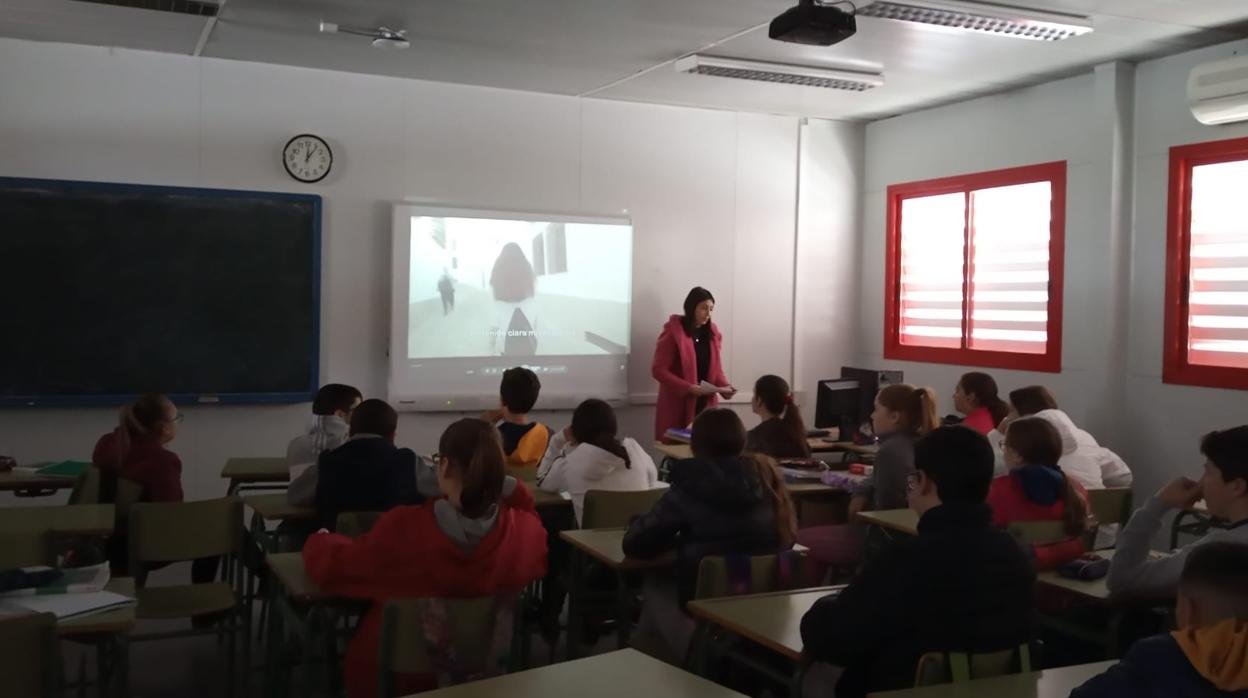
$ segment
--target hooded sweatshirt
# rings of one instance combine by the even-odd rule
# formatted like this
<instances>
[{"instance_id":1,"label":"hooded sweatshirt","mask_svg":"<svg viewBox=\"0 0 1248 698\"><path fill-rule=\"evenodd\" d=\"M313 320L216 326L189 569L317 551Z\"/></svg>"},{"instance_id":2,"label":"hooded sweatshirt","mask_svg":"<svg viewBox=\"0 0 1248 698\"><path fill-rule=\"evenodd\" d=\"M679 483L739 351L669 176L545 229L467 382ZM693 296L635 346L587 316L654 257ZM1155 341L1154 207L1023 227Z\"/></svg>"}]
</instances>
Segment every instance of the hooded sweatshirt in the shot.
<instances>
[{"instance_id":1,"label":"hooded sweatshirt","mask_svg":"<svg viewBox=\"0 0 1248 698\"><path fill-rule=\"evenodd\" d=\"M555 493L566 491L571 496L578 525L581 524L585 493L590 490L623 491L647 490L659 486L657 469L652 459L634 439L626 438L622 442L631 462L627 466L622 458L597 446L585 443L570 445L561 430L556 433L537 473L538 485L543 491Z\"/></svg>"},{"instance_id":2,"label":"hooded sweatshirt","mask_svg":"<svg viewBox=\"0 0 1248 698\"><path fill-rule=\"evenodd\" d=\"M1062 439L1063 450L1058 465L1087 489L1102 489L1108 487L1126 487L1131 485L1133 477L1130 470L1123 460L1114 452L1101 446L1091 434L1077 427L1066 413L1060 410L1041 410L1032 416L1046 420L1057 430ZM997 475L1006 474L1002 457L1004 434L995 430L988 435L997 452Z\"/></svg>"},{"instance_id":3,"label":"hooded sweatshirt","mask_svg":"<svg viewBox=\"0 0 1248 698\"><path fill-rule=\"evenodd\" d=\"M517 592L546 573L546 533L537 515L532 494L514 478L506 478L503 491L504 499L477 518L468 518L443 498L420 505L394 508L382 516L367 534L355 540L336 534L317 534L308 539L302 553L308 577L326 592L337 596L370 600L374 602L350 643L344 669L349 698L374 698L377 693L377 658L384 601L393 598L470 598ZM437 686L432 677L405 675L399 686L401 695Z\"/></svg>"},{"instance_id":4,"label":"hooded sweatshirt","mask_svg":"<svg viewBox=\"0 0 1248 698\"><path fill-rule=\"evenodd\" d=\"M321 453L333 450L345 443L349 435L349 426L346 421L334 414L328 415L314 415L305 433L293 439L288 445L287 458L291 481L286 494L288 503L294 506L310 507L314 505L318 478L317 465Z\"/></svg>"},{"instance_id":5,"label":"hooded sweatshirt","mask_svg":"<svg viewBox=\"0 0 1248 698\"><path fill-rule=\"evenodd\" d=\"M1071 693L1072 698L1248 698L1248 622L1241 620L1227 620L1211 626L1185 629L1137 642L1122 660L1103 674L1092 679Z\"/></svg>"},{"instance_id":6,"label":"hooded sweatshirt","mask_svg":"<svg viewBox=\"0 0 1248 698\"><path fill-rule=\"evenodd\" d=\"M681 604L692 597L701 558L710 555L761 555L778 553L782 548L775 506L758 474L757 466L749 455L722 458L696 458L680 461L672 467L669 490L660 498L651 511L634 520L623 538L623 552L630 557L649 559L675 549L678 556L678 579Z\"/></svg>"}]
</instances>

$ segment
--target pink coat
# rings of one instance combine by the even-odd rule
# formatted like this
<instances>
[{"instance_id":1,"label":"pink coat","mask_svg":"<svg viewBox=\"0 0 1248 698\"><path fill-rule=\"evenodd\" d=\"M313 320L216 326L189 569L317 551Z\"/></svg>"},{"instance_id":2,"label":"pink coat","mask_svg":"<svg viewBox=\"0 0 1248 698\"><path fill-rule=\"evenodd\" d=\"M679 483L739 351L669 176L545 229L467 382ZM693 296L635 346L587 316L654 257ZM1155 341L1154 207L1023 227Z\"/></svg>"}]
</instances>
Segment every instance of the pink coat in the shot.
<instances>
[{"instance_id":1,"label":"pink coat","mask_svg":"<svg viewBox=\"0 0 1248 698\"><path fill-rule=\"evenodd\" d=\"M684 329L681 315L672 315L658 338L652 365L652 375L659 383L655 425L656 439L662 441L667 428L687 428L695 417L697 398L689 393L691 386L698 384L696 356L693 340ZM711 323L710 327L712 338L710 361L707 380L717 386L726 387L730 384L723 370L721 360L722 336L715 324ZM711 395L707 402L708 408L718 405L718 395Z\"/></svg>"}]
</instances>

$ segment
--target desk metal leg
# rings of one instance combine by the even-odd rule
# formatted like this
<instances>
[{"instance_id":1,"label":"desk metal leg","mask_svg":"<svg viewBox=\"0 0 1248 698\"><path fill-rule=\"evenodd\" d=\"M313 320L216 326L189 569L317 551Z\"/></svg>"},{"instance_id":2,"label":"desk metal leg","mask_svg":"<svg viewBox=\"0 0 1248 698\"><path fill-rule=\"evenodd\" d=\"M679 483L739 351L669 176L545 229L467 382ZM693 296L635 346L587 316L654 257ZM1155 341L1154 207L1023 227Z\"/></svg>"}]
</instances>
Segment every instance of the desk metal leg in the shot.
<instances>
[{"instance_id":1,"label":"desk metal leg","mask_svg":"<svg viewBox=\"0 0 1248 698\"><path fill-rule=\"evenodd\" d=\"M574 548L570 552L571 577L568 592L568 619L566 636L567 654L569 660L576 659L579 655L579 642L583 627L583 600L586 566L586 556L580 551Z\"/></svg>"},{"instance_id":2,"label":"desk metal leg","mask_svg":"<svg viewBox=\"0 0 1248 698\"><path fill-rule=\"evenodd\" d=\"M624 572L620 571L616 574L617 580L616 602L617 610L616 616L617 628L617 647L621 649L627 647L631 622L631 594L628 583L627 576Z\"/></svg>"}]
</instances>

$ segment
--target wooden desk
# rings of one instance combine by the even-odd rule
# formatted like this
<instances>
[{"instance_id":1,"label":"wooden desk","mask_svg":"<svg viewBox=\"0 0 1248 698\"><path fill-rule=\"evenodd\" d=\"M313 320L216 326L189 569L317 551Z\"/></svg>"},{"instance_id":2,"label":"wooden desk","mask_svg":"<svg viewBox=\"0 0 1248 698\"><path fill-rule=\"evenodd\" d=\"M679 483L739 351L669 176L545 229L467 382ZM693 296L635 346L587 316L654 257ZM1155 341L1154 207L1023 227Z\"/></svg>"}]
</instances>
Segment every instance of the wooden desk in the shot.
<instances>
[{"instance_id":1,"label":"wooden desk","mask_svg":"<svg viewBox=\"0 0 1248 698\"><path fill-rule=\"evenodd\" d=\"M679 697L696 698L742 698L740 694L631 649L623 649L609 653L419 694L419 698L511 698L521 696L541 696L545 698L578 698L589 695L599 698L637 698L643 696L654 698Z\"/></svg>"},{"instance_id":2,"label":"wooden desk","mask_svg":"<svg viewBox=\"0 0 1248 698\"><path fill-rule=\"evenodd\" d=\"M63 638L73 638L90 635L128 633L136 626L136 604L126 607L114 609L100 613L74 618L58 622L58 635ZM104 590L133 598L136 596L134 579L126 577L111 578Z\"/></svg>"},{"instance_id":3,"label":"wooden desk","mask_svg":"<svg viewBox=\"0 0 1248 698\"><path fill-rule=\"evenodd\" d=\"M867 446L857 445L850 442L836 442L819 439L809 439L808 442L813 453L821 453L838 452L863 456L874 456L879 447L873 445ZM655 443L655 450L667 458L675 460L681 460L692 458L692 451L690 446L685 443L670 444L666 443Z\"/></svg>"},{"instance_id":4,"label":"wooden desk","mask_svg":"<svg viewBox=\"0 0 1248 698\"><path fill-rule=\"evenodd\" d=\"M258 516L267 521L306 520L315 518L317 513L314 508L291 505L288 501L285 493L277 493L275 494L251 495L242 497L244 504L253 510L253 527L255 522L254 516Z\"/></svg>"},{"instance_id":5,"label":"wooden desk","mask_svg":"<svg viewBox=\"0 0 1248 698\"><path fill-rule=\"evenodd\" d=\"M858 513L857 518L865 523L887 529L911 535L917 535L918 515L912 509L898 509L894 510L868 511Z\"/></svg>"},{"instance_id":6,"label":"wooden desk","mask_svg":"<svg viewBox=\"0 0 1248 698\"><path fill-rule=\"evenodd\" d=\"M687 607L690 615L699 620L720 627L754 643L767 648L795 662L800 660L803 646L800 629L801 619L816 601L839 591L844 587L835 586L800 590L690 601Z\"/></svg>"},{"instance_id":7,"label":"wooden desk","mask_svg":"<svg viewBox=\"0 0 1248 698\"><path fill-rule=\"evenodd\" d=\"M13 471L0 473L0 491L9 491L14 492L19 496L46 496L62 489L72 489L77 481L76 477L60 476L44 476L15 470Z\"/></svg>"},{"instance_id":8,"label":"wooden desk","mask_svg":"<svg viewBox=\"0 0 1248 698\"><path fill-rule=\"evenodd\" d=\"M221 478L231 480L226 495L232 495L243 489L276 489L289 485L289 470L287 460L283 457L236 457L227 460L221 471Z\"/></svg>"},{"instance_id":9,"label":"wooden desk","mask_svg":"<svg viewBox=\"0 0 1248 698\"><path fill-rule=\"evenodd\" d=\"M46 530L58 534L92 536L110 536L114 529L114 504L85 504L77 505L20 507L0 508L0 530L7 532L23 532L35 530Z\"/></svg>"},{"instance_id":10,"label":"wooden desk","mask_svg":"<svg viewBox=\"0 0 1248 698\"><path fill-rule=\"evenodd\" d=\"M535 500L535 505L538 510L548 509L571 508L573 503L570 499L566 499L560 494L547 492L537 488L536 486L530 485L529 488L533 495Z\"/></svg>"},{"instance_id":11,"label":"wooden desk","mask_svg":"<svg viewBox=\"0 0 1248 698\"><path fill-rule=\"evenodd\" d=\"M136 604L125 607L58 622L58 634L61 638L95 645L97 656L97 682L101 686L100 695L108 695L106 687L113 686L113 695L125 697L129 696L129 659L128 636L137 623ZM104 589L125 596L135 598L135 584L132 578L118 577L110 580Z\"/></svg>"},{"instance_id":12,"label":"wooden desk","mask_svg":"<svg viewBox=\"0 0 1248 698\"><path fill-rule=\"evenodd\" d=\"M285 597L293 601L301 603L313 603L327 600L333 598L319 589L307 576L301 552L293 553L277 553L266 555L265 561L266 565L280 586Z\"/></svg>"},{"instance_id":13,"label":"wooden desk","mask_svg":"<svg viewBox=\"0 0 1248 698\"><path fill-rule=\"evenodd\" d=\"M869 694L869 698L1003 698L1067 698L1073 689L1112 667L1116 662L1101 662L1090 664L1064 667L1037 672L976 680L960 684L950 684Z\"/></svg>"}]
</instances>

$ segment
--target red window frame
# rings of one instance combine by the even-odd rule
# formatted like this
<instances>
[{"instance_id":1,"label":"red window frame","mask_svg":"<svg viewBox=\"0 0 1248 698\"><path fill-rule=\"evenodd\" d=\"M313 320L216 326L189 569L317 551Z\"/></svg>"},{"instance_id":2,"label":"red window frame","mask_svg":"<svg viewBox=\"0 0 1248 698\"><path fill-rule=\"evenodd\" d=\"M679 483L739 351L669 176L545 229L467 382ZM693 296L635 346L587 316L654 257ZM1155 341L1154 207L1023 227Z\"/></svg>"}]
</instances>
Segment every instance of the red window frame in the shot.
<instances>
[{"instance_id":1,"label":"red window frame","mask_svg":"<svg viewBox=\"0 0 1248 698\"><path fill-rule=\"evenodd\" d=\"M1248 137L1172 147L1170 151L1167 234L1167 252L1164 343L1162 383L1238 389L1248 389L1248 369L1232 367L1190 364L1188 360L1189 296L1188 292L1191 274L1191 175L1194 167L1248 159Z\"/></svg>"},{"instance_id":2,"label":"red window frame","mask_svg":"<svg viewBox=\"0 0 1248 698\"><path fill-rule=\"evenodd\" d=\"M1066 205L1066 161L1055 162L888 186L887 192L887 223L885 268L885 322L884 355L886 359L1060 373L1061 369L1063 301L1064 240ZM1049 290L1046 352L1038 354L978 350L967 347L970 313L964 312L962 348L946 348L903 345L900 338L901 312L901 204L906 199L1031 183L1049 181L1052 187L1049 258ZM964 275L963 302L965 311L973 290L970 286L971 274ZM969 207L964 229L964 240L972 235ZM963 259L966 266L971 264L969 245Z\"/></svg>"}]
</instances>

